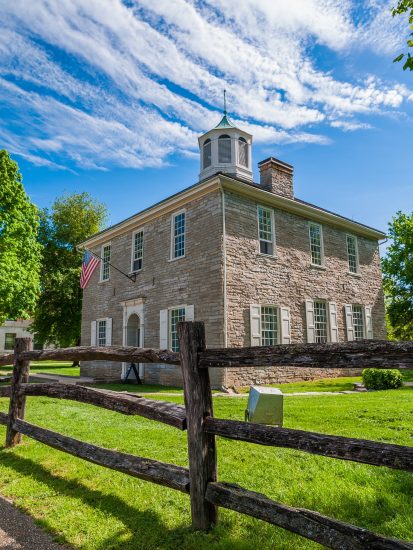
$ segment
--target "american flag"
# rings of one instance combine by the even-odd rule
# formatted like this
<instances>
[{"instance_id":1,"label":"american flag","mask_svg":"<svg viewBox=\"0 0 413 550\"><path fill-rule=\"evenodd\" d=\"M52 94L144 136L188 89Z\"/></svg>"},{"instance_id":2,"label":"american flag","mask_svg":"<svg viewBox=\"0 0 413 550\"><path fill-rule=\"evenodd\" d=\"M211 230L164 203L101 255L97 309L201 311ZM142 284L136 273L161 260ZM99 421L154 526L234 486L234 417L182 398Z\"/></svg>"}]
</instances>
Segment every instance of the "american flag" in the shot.
<instances>
[{"instance_id":1,"label":"american flag","mask_svg":"<svg viewBox=\"0 0 413 550\"><path fill-rule=\"evenodd\" d=\"M86 287L95 269L99 264L100 260L96 258L93 254L86 250L83 255L81 275L80 278L80 286L83 290Z\"/></svg>"}]
</instances>

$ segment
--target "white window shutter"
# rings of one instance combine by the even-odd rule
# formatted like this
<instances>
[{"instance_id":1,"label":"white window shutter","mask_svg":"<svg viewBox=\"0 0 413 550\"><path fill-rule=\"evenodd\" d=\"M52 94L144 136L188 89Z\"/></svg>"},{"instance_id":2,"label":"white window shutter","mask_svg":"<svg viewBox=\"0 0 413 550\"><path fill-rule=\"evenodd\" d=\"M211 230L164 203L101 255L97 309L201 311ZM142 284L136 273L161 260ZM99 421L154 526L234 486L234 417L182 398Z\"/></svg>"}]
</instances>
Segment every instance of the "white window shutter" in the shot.
<instances>
[{"instance_id":1,"label":"white window shutter","mask_svg":"<svg viewBox=\"0 0 413 550\"><path fill-rule=\"evenodd\" d=\"M97 331L96 325L97 325L96 321L92 321L91 324L91 346L96 346L96 329Z\"/></svg>"},{"instance_id":2,"label":"white window shutter","mask_svg":"<svg viewBox=\"0 0 413 550\"><path fill-rule=\"evenodd\" d=\"M166 309L160 311L160 349L167 349L168 347L168 310Z\"/></svg>"},{"instance_id":3,"label":"white window shutter","mask_svg":"<svg viewBox=\"0 0 413 550\"><path fill-rule=\"evenodd\" d=\"M250 305L250 328L251 342L251 346L261 346L261 305Z\"/></svg>"},{"instance_id":4,"label":"white window shutter","mask_svg":"<svg viewBox=\"0 0 413 550\"><path fill-rule=\"evenodd\" d=\"M106 346L111 346L112 344L112 318L106 318Z\"/></svg>"},{"instance_id":5,"label":"white window shutter","mask_svg":"<svg viewBox=\"0 0 413 550\"><path fill-rule=\"evenodd\" d=\"M353 315L353 308L351 304L345 304L344 306L346 323L347 339L347 341L352 341L354 340L354 336Z\"/></svg>"},{"instance_id":6,"label":"white window shutter","mask_svg":"<svg viewBox=\"0 0 413 550\"><path fill-rule=\"evenodd\" d=\"M315 343L315 331L314 308L314 301L309 299L305 301L306 316L307 336L307 343Z\"/></svg>"},{"instance_id":7,"label":"white window shutter","mask_svg":"<svg viewBox=\"0 0 413 550\"><path fill-rule=\"evenodd\" d=\"M280 311L281 339L281 344L291 344L291 332L290 311L290 307L280 307Z\"/></svg>"},{"instance_id":8,"label":"white window shutter","mask_svg":"<svg viewBox=\"0 0 413 550\"><path fill-rule=\"evenodd\" d=\"M331 342L338 342L339 340L338 323L337 308L337 304L330 301L329 305L329 309L330 339Z\"/></svg>"},{"instance_id":9,"label":"white window shutter","mask_svg":"<svg viewBox=\"0 0 413 550\"><path fill-rule=\"evenodd\" d=\"M365 306L364 308L365 328L365 337L368 339L373 339L373 334L372 313L372 307L370 306Z\"/></svg>"},{"instance_id":10,"label":"white window shutter","mask_svg":"<svg viewBox=\"0 0 413 550\"><path fill-rule=\"evenodd\" d=\"M185 307L185 321L194 321L194 305L190 305Z\"/></svg>"}]
</instances>

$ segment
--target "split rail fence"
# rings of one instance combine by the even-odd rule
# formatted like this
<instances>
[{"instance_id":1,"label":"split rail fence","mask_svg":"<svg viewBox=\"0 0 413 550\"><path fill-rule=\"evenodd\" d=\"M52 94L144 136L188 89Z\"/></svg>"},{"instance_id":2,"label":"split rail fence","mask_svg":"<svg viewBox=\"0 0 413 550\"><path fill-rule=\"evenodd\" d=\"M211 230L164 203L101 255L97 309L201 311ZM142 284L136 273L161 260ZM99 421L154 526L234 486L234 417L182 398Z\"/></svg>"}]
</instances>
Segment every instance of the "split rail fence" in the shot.
<instances>
[{"instance_id":1,"label":"split rail fence","mask_svg":"<svg viewBox=\"0 0 413 550\"><path fill-rule=\"evenodd\" d=\"M37 351L30 351L30 339L17 339L14 354L0 355L0 365L14 363L12 385L0 387L0 397L10 397L8 414L0 413L0 424L6 425L6 448L20 444L23 434L54 448L102 466L189 494L193 528L206 530L217 523L217 508L224 507L266 521L334 549L413 549L413 544L372 533L366 529L345 523L310 510L290 507L236 485L217 480L216 436L264 445L293 449L324 456L413 472L413 447L397 445L223 419L214 418L208 368L294 365L320 368L367 367L390 368L413 368L413 342L368 341L332 344L294 344L270 347L206 349L204 324L200 322L183 322L178 325L180 353L163 350L123 347L82 347ZM187 431L189 468L182 467L99 447L34 425L24 420L27 396L46 396L83 402L128 415L138 415ZM163 363L181 365L183 377L185 406L140 397L132 394L59 383L45 383L29 384L30 360L104 360L140 363Z\"/></svg>"}]
</instances>

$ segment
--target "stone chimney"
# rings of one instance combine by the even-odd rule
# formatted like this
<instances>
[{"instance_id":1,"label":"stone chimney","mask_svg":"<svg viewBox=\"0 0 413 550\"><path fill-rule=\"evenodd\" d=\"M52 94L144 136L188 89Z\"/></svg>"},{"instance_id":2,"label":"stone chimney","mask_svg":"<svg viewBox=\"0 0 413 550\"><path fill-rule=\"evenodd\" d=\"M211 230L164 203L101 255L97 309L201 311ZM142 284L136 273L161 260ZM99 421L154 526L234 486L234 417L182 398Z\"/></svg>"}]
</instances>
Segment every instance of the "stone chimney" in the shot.
<instances>
[{"instance_id":1,"label":"stone chimney","mask_svg":"<svg viewBox=\"0 0 413 550\"><path fill-rule=\"evenodd\" d=\"M293 187L293 166L272 157L270 157L258 163L260 174L260 184L263 189L278 195L292 199L294 198Z\"/></svg>"}]
</instances>

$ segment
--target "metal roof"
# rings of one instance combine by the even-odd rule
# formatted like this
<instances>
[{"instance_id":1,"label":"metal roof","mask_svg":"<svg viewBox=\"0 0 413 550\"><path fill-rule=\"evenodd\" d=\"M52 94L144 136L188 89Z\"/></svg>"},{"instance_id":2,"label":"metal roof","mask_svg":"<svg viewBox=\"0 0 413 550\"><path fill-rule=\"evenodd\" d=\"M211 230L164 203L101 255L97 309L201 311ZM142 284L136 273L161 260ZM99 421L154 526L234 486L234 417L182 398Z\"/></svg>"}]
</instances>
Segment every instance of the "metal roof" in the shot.
<instances>
[{"instance_id":1,"label":"metal roof","mask_svg":"<svg viewBox=\"0 0 413 550\"><path fill-rule=\"evenodd\" d=\"M214 129L237 128L236 127L228 118L226 113L225 112L221 120L218 124Z\"/></svg>"}]
</instances>

